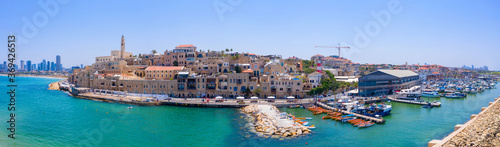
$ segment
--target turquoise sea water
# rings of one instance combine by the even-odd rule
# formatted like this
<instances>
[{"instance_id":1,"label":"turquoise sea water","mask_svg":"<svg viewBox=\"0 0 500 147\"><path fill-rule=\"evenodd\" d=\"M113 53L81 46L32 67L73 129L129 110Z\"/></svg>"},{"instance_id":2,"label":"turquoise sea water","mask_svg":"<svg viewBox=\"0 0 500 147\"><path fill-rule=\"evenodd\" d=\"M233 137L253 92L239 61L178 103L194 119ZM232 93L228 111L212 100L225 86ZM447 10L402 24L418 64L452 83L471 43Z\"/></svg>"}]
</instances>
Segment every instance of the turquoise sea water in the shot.
<instances>
[{"instance_id":1,"label":"turquoise sea water","mask_svg":"<svg viewBox=\"0 0 500 147\"><path fill-rule=\"evenodd\" d=\"M76 146L80 145L103 146L243 146L278 146L292 145L302 146L306 143L310 146L426 146L428 141L435 139L441 139L453 131L456 124L462 124L470 119L470 115L479 113L480 109L500 95L500 89L489 90L463 99L456 99L436 98L443 103L441 108L423 109L417 105L404 104L392 102L393 108L391 115L386 117L387 121L382 125L376 125L369 128L359 129L348 124L344 124L329 120L321 121L321 115L313 115L308 110L300 109L281 109L300 117L313 117L310 123L317 127L312 134L291 140L264 139L246 131L246 122L237 109L200 108L165 106L136 106L132 109L126 109L130 105L101 102L70 97L65 92L47 90L49 83L57 81L59 79L23 77L17 77L16 122L16 140L7 137L8 132L7 127L10 113L7 109L9 99L7 93L7 77L0 76L0 91L4 91L0 100L0 119L1 123L0 136L0 146Z\"/></svg>"}]
</instances>

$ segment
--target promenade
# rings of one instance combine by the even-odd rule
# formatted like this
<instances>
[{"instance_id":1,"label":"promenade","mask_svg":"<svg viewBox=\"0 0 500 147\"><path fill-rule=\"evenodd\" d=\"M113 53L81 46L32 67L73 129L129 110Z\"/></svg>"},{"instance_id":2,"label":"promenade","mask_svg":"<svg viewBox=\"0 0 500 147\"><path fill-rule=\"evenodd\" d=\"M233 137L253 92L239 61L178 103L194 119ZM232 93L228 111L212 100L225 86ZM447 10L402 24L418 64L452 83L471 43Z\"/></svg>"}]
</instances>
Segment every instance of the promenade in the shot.
<instances>
[{"instance_id":1,"label":"promenade","mask_svg":"<svg viewBox=\"0 0 500 147\"><path fill-rule=\"evenodd\" d=\"M217 102L212 98L207 101L207 99L199 98L173 98L170 100L161 100L160 105L186 106L189 107L206 107L229 108L238 108L247 106L252 104L267 105L272 105L279 108L300 105L309 105L314 104L313 98L297 99L274 99L274 102L270 102L266 101L269 99L260 98L262 99L245 99L241 100L237 99L226 99L225 98L223 102ZM289 100L294 100L294 102L289 102ZM242 101L244 103L239 103L238 101Z\"/></svg>"}]
</instances>

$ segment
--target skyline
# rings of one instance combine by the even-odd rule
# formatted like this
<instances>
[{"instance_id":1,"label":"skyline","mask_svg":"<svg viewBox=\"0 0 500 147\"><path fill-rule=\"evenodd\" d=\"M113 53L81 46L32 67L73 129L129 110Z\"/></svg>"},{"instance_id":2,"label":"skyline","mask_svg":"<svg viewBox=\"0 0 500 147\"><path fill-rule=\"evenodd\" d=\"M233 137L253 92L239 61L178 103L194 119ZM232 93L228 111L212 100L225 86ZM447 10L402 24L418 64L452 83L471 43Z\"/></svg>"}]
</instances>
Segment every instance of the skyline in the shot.
<instances>
[{"instance_id":1,"label":"skyline","mask_svg":"<svg viewBox=\"0 0 500 147\"><path fill-rule=\"evenodd\" d=\"M295 1L284 3L260 1L241 1L232 5L224 1L215 0L202 2L193 4L189 2L148 2L131 4L95 1L91 2L70 1L65 4L57 3L59 9L50 15L46 24L39 27L33 37L27 36L28 43L19 43L18 60L31 60L36 63L48 56L60 55L66 59L73 59L64 61L66 66L91 65L97 56L105 56L112 50L119 50L121 34L125 36L128 51L138 54L148 53L153 50L163 53L166 49L170 50L181 44L192 44L203 50L222 50L226 48L233 48L235 52L248 52L258 54L279 54L285 58L294 56L308 60L314 54L337 55L337 49L314 48L314 46L336 46L339 42L343 46L352 46L349 51L342 51L341 55L357 63L414 64L437 64L454 67L458 67L474 65L478 67L487 66L492 70L500 70L499 60L495 55L499 55L500 40L500 20L498 7L500 3L495 1L467 2L446 1L442 2L400 1L397 13L389 13L389 21L380 21L372 14L382 14L389 11L388 4L396 4L391 1L350 4L340 1L319 1L314 3ZM35 3L11 1L1 1L2 6L7 8L1 10L0 17L9 20L0 31L5 37L12 32L23 38L22 28L25 24L24 19L32 21L31 17L45 11L43 7ZM380 31L370 34L367 45L361 45L355 41L359 31L370 25L376 26L380 26ZM223 14L213 5L225 7ZM5 61L6 57L0 59Z\"/></svg>"}]
</instances>

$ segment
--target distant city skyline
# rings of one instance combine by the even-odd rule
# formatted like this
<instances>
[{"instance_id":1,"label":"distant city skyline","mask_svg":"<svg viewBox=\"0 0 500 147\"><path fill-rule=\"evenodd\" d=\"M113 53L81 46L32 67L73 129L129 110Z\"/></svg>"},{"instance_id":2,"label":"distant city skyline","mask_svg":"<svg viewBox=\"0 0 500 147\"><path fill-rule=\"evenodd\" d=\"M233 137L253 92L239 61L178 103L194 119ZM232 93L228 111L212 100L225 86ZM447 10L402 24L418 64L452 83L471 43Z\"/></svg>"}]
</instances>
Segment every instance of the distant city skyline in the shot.
<instances>
[{"instance_id":1,"label":"distant city skyline","mask_svg":"<svg viewBox=\"0 0 500 147\"><path fill-rule=\"evenodd\" d=\"M143 54L155 50L161 53L181 44L192 44L203 50L222 50L226 48L233 48L235 52L247 52L264 55L271 54L283 55L284 58L295 56L306 60L315 54L330 55L338 55L337 49L315 48L315 46L336 46L339 42L343 46L350 46L351 50L342 50L341 55L357 63L394 64L436 64L453 67L462 67L463 65L488 66L490 70L500 70L500 41L500 16L500 1L450 1L371 1L354 4L342 1L321 1L309 2L293 1L281 2L259 1L243 1L237 4L230 4L222 1L214 6L214 0L194 3L187 1L165 2L161 1L134 3L118 3L109 1L70 1L64 4L56 3L58 8L48 7L50 11L45 10L46 6L34 2L14 1L1 1L0 18L8 20L0 30L0 34L6 36L12 33L25 39L19 41L17 62L31 60L32 64L38 63L46 57L61 55L65 60L66 69L74 66L91 65L97 56L107 55L111 50L120 50L120 37L122 33L127 39L127 50L135 54ZM33 16L47 16L47 21L40 24L33 21ZM36 33L22 32L31 25L35 27ZM0 61L5 61L7 57L1 56ZM228 6L220 10L220 4Z\"/></svg>"}]
</instances>

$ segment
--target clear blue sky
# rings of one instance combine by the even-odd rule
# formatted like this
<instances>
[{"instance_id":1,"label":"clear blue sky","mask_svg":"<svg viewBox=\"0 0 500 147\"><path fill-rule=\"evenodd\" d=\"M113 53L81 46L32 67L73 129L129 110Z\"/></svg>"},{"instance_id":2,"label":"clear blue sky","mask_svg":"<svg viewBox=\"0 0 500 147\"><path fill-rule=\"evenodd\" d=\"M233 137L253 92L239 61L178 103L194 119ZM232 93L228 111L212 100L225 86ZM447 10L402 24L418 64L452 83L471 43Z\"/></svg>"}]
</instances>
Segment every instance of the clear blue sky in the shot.
<instances>
[{"instance_id":1,"label":"clear blue sky","mask_svg":"<svg viewBox=\"0 0 500 147\"><path fill-rule=\"evenodd\" d=\"M135 53L147 53L154 49L163 52L181 44L194 44L200 49L220 50L232 47L235 51L262 54L280 54L286 57L297 56L308 60L313 54L334 55L338 54L336 49L315 48L316 45L330 46L339 44L352 46L351 50L342 52L342 56L346 56L354 61L359 63L422 64L426 63L457 67L462 65L487 66L491 69L500 70L500 1L491 0L473 1L446 0L442 1L400 0L397 9L399 13L390 13L388 8L389 0L375 1L301 1L229 0L237 3L230 3L226 0L188 1L179 0L173 1L105 1L89 0L85 1L63 0L68 3L58 3L59 8L56 13L48 13L35 1L25 1L5 0L0 2L0 17L2 21L0 33L5 37L12 32L29 41L18 44L18 60L30 59L37 63L44 59L55 61L55 55L61 55L64 68L81 64L90 65L99 56L109 55L111 50L120 50L120 35L125 34L126 50ZM365 26L369 26L371 33L368 43L356 43L357 34L356 27L365 31ZM39 24L33 24L38 32L34 33L23 33L23 18L33 23L33 16L37 16ZM381 24L371 13L389 12L391 19ZM48 21L43 25L44 14ZM0 56L1 61L6 60L6 56ZM227 11L218 14L218 10L222 9ZM6 47L3 52L7 54Z\"/></svg>"}]
</instances>

